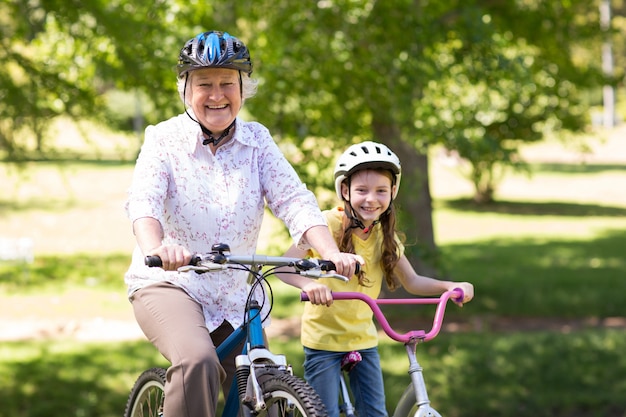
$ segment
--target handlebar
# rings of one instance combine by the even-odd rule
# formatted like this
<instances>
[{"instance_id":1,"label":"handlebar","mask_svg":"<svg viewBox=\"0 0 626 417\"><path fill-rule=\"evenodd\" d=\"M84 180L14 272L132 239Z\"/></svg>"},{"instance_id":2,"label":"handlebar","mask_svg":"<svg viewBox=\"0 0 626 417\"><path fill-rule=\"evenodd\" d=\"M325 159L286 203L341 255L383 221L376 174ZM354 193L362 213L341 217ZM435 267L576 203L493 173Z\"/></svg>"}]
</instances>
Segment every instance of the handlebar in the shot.
<instances>
[{"instance_id":1,"label":"handlebar","mask_svg":"<svg viewBox=\"0 0 626 417\"><path fill-rule=\"evenodd\" d=\"M144 260L145 264L149 267L163 267L161 258L157 255L152 255L150 256L146 256ZM189 264L190 265L197 265L201 259L198 255L193 255Z\"/></svg>"},{"instance_id":2,"label":"handlebar","mask_svg":"<svg viewBox=\"0 0 626 417\"><path fill-rule=\"evenodd\" d=\"M406 344L412 340L418 339L424 342L429 341L436 337L441 329L447 301L451 299L455 302L463 302L464 294L460 287L452 290L444 292L440 297L434 298L389 299L375 299L365 294L357 292L333 292L333 300L360 300L368 304L384 332L392 339ZM384 304L408 304L437 305L433 321L433 326L429 331L421 330L413 330L403 334L397 333L390 325L379 306ZM301 301L309 301L307 294L303 292L301 296Z\"/></svg>"},{"instance_id":3,"label":"handlebar","mask_svg":"<svg viewBox=\"0 0 626 417\"><path fill-rule=\"evenodd\" d=\"M194 254L189 264L178 269L182 272L195 271L200 273L205 272L224 270L231 268L235 265L258 266L291 267L304 276L311 278L336 278L346 282L350 279L335 273L329 273L329 271L336 271L336 266L332 261L312 258L299 258L268 256L255 254L251 255L230 255L228 245L222 244L213 245L213 251L206 254ZM160 256L145 256L145 264L150 267L162 267L162 262ZM360 272L358 263L356 273Z\"/></svg>"}]
</instances>

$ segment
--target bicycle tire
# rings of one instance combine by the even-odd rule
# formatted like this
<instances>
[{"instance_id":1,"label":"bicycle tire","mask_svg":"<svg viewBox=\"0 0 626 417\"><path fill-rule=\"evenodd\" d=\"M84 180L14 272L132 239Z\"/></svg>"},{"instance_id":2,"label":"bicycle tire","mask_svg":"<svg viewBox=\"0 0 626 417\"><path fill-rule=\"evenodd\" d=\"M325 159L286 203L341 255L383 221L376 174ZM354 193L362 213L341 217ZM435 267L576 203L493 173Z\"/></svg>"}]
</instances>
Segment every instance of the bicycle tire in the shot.
<instances>
[{"instance_id":1,"label":"bicycle tire","mask_svg":"<svg viewBox=\"0 0 626 417\"><path fill-rule=\"evenodd\" d=\"M297 377L287 373L273 373L261 377L259 382L262 390L267 408L255 415L259 417L327 417L328 415L321 399L312 387L303 380Z\"/></svg>"},{"instance_id":2,"label":"bicycle tire","mask_svg":"<svg viewBox=\"0 0 626 417\"><path fill-rule=\"evenodd\" d=\"M164 388L166 380L166 370L161 368L152 368L143 372L137 379L132 388L125 408L124 417L163 417L163 412Z\"/></svg>"},{"instance_id":3,"label":"bicycle tire","mask_svg":"<svg viewBox=\"0 0 626 417\"><path fill-rule=\"evenodd\" d=\"M431 407L427 409L418 410L417 401L413 384L410 383L400 398L393 413L393 417L442 417L439 413Z\"/></svg>"}]
</instances>

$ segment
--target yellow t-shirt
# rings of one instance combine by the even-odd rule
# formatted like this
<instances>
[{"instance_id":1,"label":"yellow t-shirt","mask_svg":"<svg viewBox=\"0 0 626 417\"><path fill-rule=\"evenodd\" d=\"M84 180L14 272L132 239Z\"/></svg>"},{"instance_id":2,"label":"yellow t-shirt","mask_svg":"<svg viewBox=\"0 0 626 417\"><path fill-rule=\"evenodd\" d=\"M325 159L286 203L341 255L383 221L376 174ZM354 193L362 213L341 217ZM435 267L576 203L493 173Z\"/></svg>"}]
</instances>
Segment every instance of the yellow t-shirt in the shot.
<instances>
[{"instance_id":1,"label":"yellow t-shirt","mask_svg":"<svg viewBox=\"0 0 626 417\"><path fill-rule=\"evenodd\" d=\"M347 351L365 349L377 346L378 342L377 332L373 319L373 313L365 302L358 300L337 300L329 307L305 303L301 329L301 343L306 347L319 350L336 351ZM351 278L348 283L332 278L323 278L319 280L334 291L360 292L376 299L379 295L384 277L381 261L383 238L381 224L373 227L367 240L363 240L353 234L352 239L356 254L361 255L365 261L363 269L369 282L365 286L359 285L356 276ZM344 212L341 208L335 208L324 212L332 235L341 229ZM313 251L309 254L313 257L321 256ZM400 254L404 252L404 247L400 244Z\"/></svg>"}]
</instances>

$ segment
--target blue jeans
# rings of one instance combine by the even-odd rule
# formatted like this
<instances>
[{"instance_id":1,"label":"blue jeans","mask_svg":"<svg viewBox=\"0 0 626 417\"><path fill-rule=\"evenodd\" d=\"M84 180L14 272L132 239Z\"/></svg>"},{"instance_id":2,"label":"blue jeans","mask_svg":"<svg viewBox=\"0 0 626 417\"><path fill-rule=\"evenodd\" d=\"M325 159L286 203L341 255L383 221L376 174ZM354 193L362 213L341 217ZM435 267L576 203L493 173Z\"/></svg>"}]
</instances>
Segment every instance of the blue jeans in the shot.
<instances>
[{"instance_id":1,"label":"blue jeans","mask_svg":"<svg viewBox=\"0 0 626 417\"><path fill-rule=\"evenodd\" d=\"M359 417L387 417L383 379L378 351L376 347L359 351L363 359L349 372L349 385L354 398L354 406ZM304 367L304 378L316 391L322 400L328 412L329 417L339 417L340 371L340 363L343 357L348 352L334 352L312 349L304 347L305 358Z\"/></svg>"}]
</instances>

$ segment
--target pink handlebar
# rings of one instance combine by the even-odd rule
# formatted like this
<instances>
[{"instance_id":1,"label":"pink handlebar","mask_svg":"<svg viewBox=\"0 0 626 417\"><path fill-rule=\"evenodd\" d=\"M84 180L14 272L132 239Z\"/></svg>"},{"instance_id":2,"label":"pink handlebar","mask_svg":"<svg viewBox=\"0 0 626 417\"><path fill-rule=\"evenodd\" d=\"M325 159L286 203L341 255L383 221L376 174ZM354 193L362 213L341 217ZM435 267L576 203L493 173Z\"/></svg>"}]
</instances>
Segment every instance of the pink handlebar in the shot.
<instances>
[{"instance_id":1,"label":"pink handlebar","mask_svg":"<svg viewBox=\"0 0 626 417\"><path fill-rule=\"evenodd\" d=\"M464 295L462 289L457 288L443 293L440 297L434 298L391 299L374 299L362 293L356 292L333 292L333 300L360 300L368 304L381 327L390 338L399 342L406 343L412 340L417 339L426 342L436 337L441 329L447 301L451 299L455 302L462 302ZM398 333L393 330L379 306L384 304L408 304L437 305L433 321L433 325L430 331L420 330L413 330L403 334ZM307 294L303 292L301 296L301 301L309 301Z\"/></svg>"}]
</instances>

